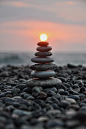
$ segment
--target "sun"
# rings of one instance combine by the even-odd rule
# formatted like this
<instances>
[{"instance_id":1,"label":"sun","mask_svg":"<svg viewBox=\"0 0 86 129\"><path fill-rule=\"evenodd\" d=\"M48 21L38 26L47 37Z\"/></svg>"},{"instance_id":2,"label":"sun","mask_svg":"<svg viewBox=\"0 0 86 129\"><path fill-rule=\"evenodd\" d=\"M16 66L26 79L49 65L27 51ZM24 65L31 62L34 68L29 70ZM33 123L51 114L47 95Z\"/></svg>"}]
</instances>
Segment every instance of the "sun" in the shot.
<instances>
[{"instance_id":1,"label":"sun","mask_svg":"<svg viewBox=\"0 0 86 129\"><path fill-rule=\"evenodd\" d=\"M48 38L49 37L45 34L41 34L40 37L41 42L42 41L46 41Z\"/></svg>"}]
</instances>

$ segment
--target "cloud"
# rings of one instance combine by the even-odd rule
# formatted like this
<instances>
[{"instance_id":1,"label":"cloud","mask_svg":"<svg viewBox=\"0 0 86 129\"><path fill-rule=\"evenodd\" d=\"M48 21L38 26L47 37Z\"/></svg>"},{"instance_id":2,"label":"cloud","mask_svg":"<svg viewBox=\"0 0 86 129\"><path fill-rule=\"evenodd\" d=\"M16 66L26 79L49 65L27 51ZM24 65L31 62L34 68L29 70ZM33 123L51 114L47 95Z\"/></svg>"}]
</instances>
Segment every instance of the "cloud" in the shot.
<instances>
[{"instance_id":1,"label":"cloud","mask_svg":"<svg viewBox=\"0 0 86 129\"><path fill-rule=\"evenodd\" d=\"M25 2L17 1L4 1L0 3L2 4L1 5L13 6L18 7L28 7L28 6Z\"/></svg>"},{"instance_id":2,"label":"cloud","mask_svg":"<svg viewBox=\"0 0 86 129\"><path fill-rule=\"evenodd\" d=\"M86 9L84 5L85 4L81 5L81 2L76 0L75 1L73 0L64 0L66 1L62 0L54 0L54 2L51 0L46 0L48 1L42 0L44 1L36 0L37 1L33 0L29 0L31 1L26 0L22 1L24 0L18 1L14 0L10 1L10 0L8 1L4 0L6 1L1 3L3 3L3 8L0 8L0 21L7 20L23 20L21 19L30 20L35 20L48 21L61 23L70 24L82 24L86 25L86 11L85 11Z\"/></svg>"}]
</instances>

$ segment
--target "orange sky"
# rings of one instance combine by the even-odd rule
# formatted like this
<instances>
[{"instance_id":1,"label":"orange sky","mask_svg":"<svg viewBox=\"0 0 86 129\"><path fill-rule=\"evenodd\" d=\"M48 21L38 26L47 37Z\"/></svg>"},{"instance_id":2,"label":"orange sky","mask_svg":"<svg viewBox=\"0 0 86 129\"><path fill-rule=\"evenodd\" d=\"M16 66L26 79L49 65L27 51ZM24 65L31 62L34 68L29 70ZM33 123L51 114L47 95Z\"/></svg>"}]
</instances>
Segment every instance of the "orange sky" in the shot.
<instances>
[{"instance_id":1,"label":"orange sky","mask_svg":"<svg viewBox=\"0 0 86 129\"><path fill-rule=\"evenodd\" d=\"M48 41L52 47L53 51L62 52L85 52L86 48L86 7L85 9L86 2L83 1L85 0L82 0L82 2L75 0L68 1L66 0L59 1L61 0L55 0L53 3L53 0L47 0L47 3L45 0L40 2L39 0L36 1L34 0L28 2L27 0L23 1L23 0L20 1L8 0L8 3L6 0L1 2L0 15L0 51L22 51L24 52L35 51L37 42L39 42L39 37L41 33L46 33L48 36Z\"/></svg>"}]
</instances>

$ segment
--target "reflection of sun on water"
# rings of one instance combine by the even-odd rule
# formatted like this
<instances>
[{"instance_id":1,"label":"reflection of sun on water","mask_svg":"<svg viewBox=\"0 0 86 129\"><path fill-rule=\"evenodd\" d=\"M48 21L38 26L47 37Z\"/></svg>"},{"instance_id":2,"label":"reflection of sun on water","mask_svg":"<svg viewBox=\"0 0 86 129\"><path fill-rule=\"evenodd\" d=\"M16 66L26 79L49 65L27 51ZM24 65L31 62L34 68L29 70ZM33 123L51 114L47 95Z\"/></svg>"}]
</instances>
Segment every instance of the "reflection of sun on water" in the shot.
<instances>
[{"instance_id":1,"label":"reflection of sun on water","mask_svg":"<svg viewBox=\"0 0 86 129\"><path fill-rule=\"evenodd\" d=\"M48 38L49 37L45 34L41 34L40 37L41 42L42 41L46 41Z\"/></svg>"}]
</instances>

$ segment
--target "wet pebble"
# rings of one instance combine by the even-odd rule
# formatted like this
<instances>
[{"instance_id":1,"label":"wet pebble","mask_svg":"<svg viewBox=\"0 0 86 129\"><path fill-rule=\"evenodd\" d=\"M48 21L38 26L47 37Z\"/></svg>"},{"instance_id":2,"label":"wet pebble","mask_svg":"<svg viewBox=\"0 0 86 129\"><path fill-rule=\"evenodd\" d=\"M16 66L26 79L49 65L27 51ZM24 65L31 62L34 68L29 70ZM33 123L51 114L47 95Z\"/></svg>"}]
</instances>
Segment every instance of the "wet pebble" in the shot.
<instances>
[{"instance_id":1,"label":"wet pebble","mask_svg":"<svg viewBox=\"0 0 86 129\"><path fill-rule=\"evenodd\" d=\"M27 87L26 84L19 84L21 85L17 85L16 88L20 88L18 89L22 90Z\"/></svg>"}]
</instances>

